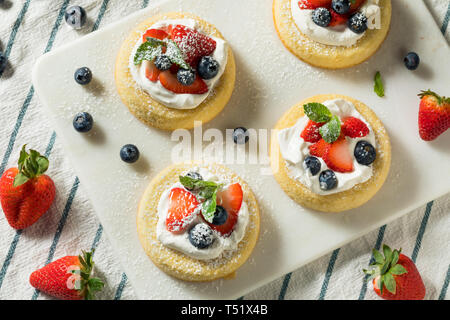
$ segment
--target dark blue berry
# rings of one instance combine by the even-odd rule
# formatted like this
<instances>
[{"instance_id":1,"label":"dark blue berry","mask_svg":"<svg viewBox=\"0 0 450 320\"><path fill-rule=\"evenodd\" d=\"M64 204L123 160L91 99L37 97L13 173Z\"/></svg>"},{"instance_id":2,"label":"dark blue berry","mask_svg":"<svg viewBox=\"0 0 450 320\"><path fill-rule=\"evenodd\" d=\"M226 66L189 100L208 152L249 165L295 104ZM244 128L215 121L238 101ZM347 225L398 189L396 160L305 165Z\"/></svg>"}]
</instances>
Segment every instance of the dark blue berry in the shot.
<instances>
[{"instance_id":1,"label":"dark blue berry","mask_svg":"<svg viewBox=\"0 0 450 320\"><path fill-rule=\"evenodd\" d=\"M127 144L122 147L120 151L120 156L123 161L129 163L133 163L137 161L139 159L140 153L138 149L135 145L129 144Z\"/></svg>"},{"instance_id":2,"label":"dark blue berry","mask_svg":"<svg viewBox=\"0 0 450 320\"><path fill-rule=\"evenodd\" d=\"M162 71L165 71L171 68L172 64L172 63L167 55L163 54L160 54L162 55L157 56L154 63L157 68Z\"/></svg>"},{"instance_id":3,"label":"dark blue berry","mask_svg":"<svg viewBox=\"0 0 450 320\"><path fill-rule=\"evenodd\" d=\"M81 29L86 22L86 13L85 11L82 7L78 6L70 6L65 12L65 20L68 25L75 29Z\"/></svg>"},{"instance_id":4,"label":"dark blue berry","mask_svg":"<svg viewBox=\"0 0 450 320\"><path fill-rule=\"evenodd\" d=\"M249 140L249 133L247 129L243 127L237 127L239 128L235 128L233 132L233 141L237 144L244 144L248 142Z\"/></svg>"},{"instance_id":5,"label":"dark blue berry","mask_svg":"<svg viewBox=\"0 0 450 320\"><path fill-rule=\"evenodd\" d=\"M367 29L368 28L367 23L367 18L364 13L360 12L358 12L354 14L348 19L347 24L350 30L358 34L364 33Z\"/></svg>"},{"instance_id":6,"label":"dark blue berry","mask_svg":"<svg viewBox=\"0 0 450 320\"><path fill-rule=\"evenodd\" d=\"M227 211L221 206L216 206L216 210L214 214L214 218L213 219L212 224L217 225L222 225L227 221L228 215Z\"/></svg>"},{"instance_id":7,"label":"dark blue berry","mask_svg":"<svg viewBox=\"0 0 450 320\"><path fill-rule=\"evenodd\" d=\"M89 113L85 112L81 112L76 114L73 120L73 125L76 131L81 132L87 132L91 130L93 126L94 121L92 116Z\"/></svg>"},{"instance_id":8,"label":"dark blue berry","mask_svg":"<svg viewBox=\"0 0 450 320\"><path fill-rule=\"evenodd\" d=\"M195 72L191 70L183 69L179 69L179 70L177 73L177 78L179 82L183 85L188 86L193 84L195 80L196 76Z\"/></svg>"},{"instance_id":9,"label":"dark blue berry","mask_svg":"<svg viewBox=\"0 0 450 320\"><path fill-rule=\"evenodd\" d=\"M90 69L86 67L82 67L82 68L77 69L74 75L74 78L77 83L81 85L85 85L91 82L92 78L92 73Z\"/></svg>"},{"instance_id":10,"label":"dark blue berry","mask_svg":"<svg viewBox=\"0 0 450 320\"><path fill-rule=\"evenodd\" d=\"M376 151L375 149L369 142L365 141L359 141L356 145L356 146L354 150L354 154L355 158L359 164L366 165L368 166L374 162L376 158Z\"/></svg>"},{"instance_id":11,"label":"dark blue berry","mask_svg":"<svg viewBox=\"0 0 450 320\"><path fill-rule=\"evenodd\" d=\"M0 73L4 71L6 67L7 63L7 59L5 55L4 56L3 52L0 52Z\"/></svg>"},{"instance_id":12,"label":"dark blue berry","mask_svg":"<svg viewBox=\"0 0 450 320\"><path fill-rule=\"evenodd\" d=\"M420 59L417 53L413 52L410 52L405 56L404 61L406 68L410 70L415 70L419 67L420 61Z\"/></svg>"},{"instance_id":13,"label":"dark blue berry","mask_svg":"<svg viewBox=\"0 0 450 320\"><path fill-rule=\"evenodd\" d=\"M341 14L345 14L349 12L351 7L350 1L348 0L333 0L332 3L332 8L336 13Z\"/></svg>"},{"instance_id":14,"label":"dark blue berry","mask_svg":"<svg viewBox=\"0 0 450 320\"><path fill-rule=\"evenodd\" d=\"M319 159L313 156L307 156L304 162L307 169L308 168L313 176L317 175L320 171L321 167L321 163Z\"/></svg>"},{"instance_id":15,"label":"dark blue berry","mask_svg":"<svg viewBox=\"0 0 450 320\"><path fill-rule=\"evenodd\" d=\"M330 11L326 8L322 7L319 7L314 10L312 14L312 19L314 23L322 27L326 27L330 24L331 20L331 15Z\"/></svg>"},{"instance_id":16,"label":"dark blue berry","mask_svg":"<svg viewBox=\"0 0 450 320\"><path fill-rule=\"evenodd\" d=\"M319 178L320 188L325 191L327 191L336 188L338 183L337 178L335 174L332 170L325 170L320 174Z\"/></svg>"},{"instance_id":17,"label":"dark blue berry","mask_svg":"<svg viewBox=\"0 0 450 320\"><path fill-rule=\"evenodd\" d=\"M194 226L194 227L190 229L189 234L189 240L192 245L199 249L204 249L210 246L214 241L215 240L213 231L212 230L209 226L203 223L199 223Z\"/></svg>"},{"instance_id":18,"label":"dark blue berry","mask_svg":"<svg viewBox=\"0 0 450 320\"><path fill-rule=\"evenodd\" d=\"M191 171L185 175L193 179L199 180L203 180L203 178L198 172Z\"/></svg>"},{"instance_id":19,"label":"dark blue berry","mask_svg":"<svg viewBox=\"0 0 450 320\"><path fill-rule=\"evenodd\" d=\"M197 69L200 77L206 80L212 79L213 78L218 74L220 66L218 62L213 58L210 56L205 56L200 59Z\"/></svg>"}]
</instances>

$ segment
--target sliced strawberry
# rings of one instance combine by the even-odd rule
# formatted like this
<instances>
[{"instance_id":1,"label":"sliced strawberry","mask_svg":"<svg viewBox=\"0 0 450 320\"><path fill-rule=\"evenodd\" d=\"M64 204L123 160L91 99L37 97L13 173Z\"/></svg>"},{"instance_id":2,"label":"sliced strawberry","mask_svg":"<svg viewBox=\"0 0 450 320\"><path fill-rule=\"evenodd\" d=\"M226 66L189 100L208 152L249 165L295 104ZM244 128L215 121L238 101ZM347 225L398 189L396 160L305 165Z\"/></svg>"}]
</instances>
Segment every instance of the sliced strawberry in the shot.
<instances>
[{"instance_id":1,"label":"sliced strawberry","mask_svg":"<svg viewBox=\"0 0 450 320\"><path fill-rule=\"evenodd\" d=\"M300 0L298 3L300 9L315 9L321 7L330 8L331 6L332 0Z\"/></svg>"},{"instance_id":2,"label":"sliced strawberry","mask_svg":"<svg viewBox=\"0 0 450 320\"><path fill-rule=\"evenodd\" d=\"M334 171L344 173L348 173L354 171L353 164L353 158L351 153L349 149L349 146L345 137L341 136L340 138L331 144L326 149L325 153L322 158L329 168Z\"/></svg>"},{"instance_id":3,"label":"sliced strawberry","mask_svg":"<svg viewBox=\"0 0 450 320\"><path fill-rule=\"evenodd\" d=\"M242 204L243 198L243 192L240 183L236 183L231 185L227 188L221 191L217 195L217 205L221 206L226 210L228 215L225 224L219 225L209 224L211 228L226 236L232 232L234 227L237 222L238 218L238 214Z\"/></svg>"},{"instance_id":4,"label":"sliced strawberry","mask_svg":"<svg viewBox=\"0 0 450 320\"><path fill-rule=\"evenodd\" d=\"M144 64L145 70L145 74L146 78L153 82L156 82L158 79L161 72L155 65L153 62L145 61L141 62Z\"/></svg>"},{"instance_id":5,"label":"sliced strawberry","mask_svg":"<svg viewBox=\"0 0 450 320\"><path fill-rule=\"evenodd\" d=\"M143 42L145 42L147 41L147 37L155 38L161 40L162 40L168 37L169 35L164 30L156 29L148 29L143 35Z\"/></svg>"},{"instance_id":6,"label":"sliced strawberry","mask_svg":"<svg viewBox=\"0 0 450 320\"><path fill-rule=\"evenodd\" d=\"M211 55L215 51L216 47L216 41L209 37L195 30L182 25L177 25L175 26L170 26L169 31L171 35L171 39L176 43L184 54L186 58L186 62L190 64L195 69L201 57Z\"/></svg>"},{"instance_id":7,"label":"sliced strawberry","mask_svg":"<svg viewBox=\"0 0 450 320\"><path fill-rule=\"evenodd\" d=\"M345 118L342 127L342 131L345 135L346 136L353 138L360 138L364 137L368 135L370 131L366 124L361 120L357 118L353 117L347 117L349 118Z\"/></svg>"},{"instance_id":8,"label":"sliced strawberry","mask_svg":"<svg viewBox=\"0 0 450 320\"><path fill-rule=\"evenodd\" d=\"M310 119L306 126L302 132L300 136L307 142L314 143L318 142L321 138L320 131L319 133L319 128L325 124L326 123L317 123L311 120Z\"/></svg>"},{"instance_id":9,"label":"sliced strawberry","mask_svg":"<svg viewBox=\"0 0 450 320\"><path fill-rule=\"evenodd\" d=\"M170 191L169 198L169 207L166 219L166 226L167 230L174 233L178 233L184 231L188 225L192 222L193 218L193 214L197 207L198 207L199 203L195 196L191 193L181 188L175 188Z\"/></svg>"},{"instance_id":10,"label":"sliced strawberry","mask_svg":"<svg viewBox=\"0 0 450 320\"><path fill-rule=\"evenodd\" d=\"M310 154L317 157L321 157L322 158L330 145L329 143L322 139L319 140L319 141L314 144L309 146Z\"/></svg>"},{"instance_id":11,"label":"sliced strawberry","mask_svg":"<svg viewBox=\"0 0 450 320\"><path fill-rule=\"evenodd\" d=\"M353 13L359 9L359 7L367 0L353 0L355 1L350 1L351 6L350 9L350 13Z\"/></svg>"},{"instance_id":12,"label":"sliced strawberry","mask_svg":"<svg viewBox=\"0 0 450 320\"><path fill-rule=\"evenodd\" d=\"M346 14L343 15L341 14L336 13L334 10L330 10L331 16L331 21L329 25L330 26L334 26L341 25L346 23L348 19L348 15Z\"/></svg>"},{"instance_id":13,"label":"sliced strawberry","mask_svg":"<svg viewBox=\"0 0 450 320\"><path fill-rule=\"evenodd\" d=\"M169 70L162 72L160 72L159 79L163 87L172 92L179 94L203 94L208 92L208 87L206 83L197 75L195 80L193 84L188 86L181 84L178 80L176 75Z\"/></svg>"}]
</instances>

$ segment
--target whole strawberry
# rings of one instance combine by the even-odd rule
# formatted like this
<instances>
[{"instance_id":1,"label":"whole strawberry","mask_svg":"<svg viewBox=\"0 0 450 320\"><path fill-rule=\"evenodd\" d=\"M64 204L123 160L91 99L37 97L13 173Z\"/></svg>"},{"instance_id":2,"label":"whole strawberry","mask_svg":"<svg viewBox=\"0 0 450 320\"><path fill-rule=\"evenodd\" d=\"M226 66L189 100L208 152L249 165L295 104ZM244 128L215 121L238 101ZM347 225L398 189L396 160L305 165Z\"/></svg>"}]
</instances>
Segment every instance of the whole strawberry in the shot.
<instances>
[{"instance_id":1,"label":"whole strawberry","mask_svg":"<svg viewBox=\"0 0 450 320\"><path fill-rule=\"evenodd\" d=\"M392 251L387 245L383 245L383 254L374 249L373 254L375 261L370 265L373 267L369 270L362 270L371 276L375 293L382 298L388 300L423 300L425 296L426 290L422 279L413 261L405 255L401 254L401 250L396 250Z\"/></svg>"},{"instance_id":2,"label":"whole strawberry","mask_svg":"<svg viewBox=\"0 0 450 320\"><path fill-rule=\"evenodd\" d=\"M42 215L48 211L55 197L55 185L51 178L44 174L48 168L49 162L47 158L41 155L36 150L29 150L29 154L25 150L26 145L24 145L20 153L18 164L18 168L11 168L4 172L0 180L0 200L3 211L9 224L16 229L23 229L28 227L35 223Z\"/></svg>"},{"instance_id":3,"label":"whole strawberry","mask_svg":"<svg viewBox=\"0 0 450 320\"><path fill-rule=\"evenodd\" d=\"M104 283L98 278L92 277L94 265L92 257L93 252L86 252L82 251L82 255L78 256L67 256L50 263L42 268L35 271L30 275L30 284L35 288L42 292L62 300L93 300L95 297L95 293L103 289Z\"/></svg>"},{"instance_id":4,"label":"whole strawberry","mask_svg":"<svg viewBox=\"0 0 450 320\"><path fill-rule=\"evenodd\" d=\"M418 95L421 99L418 120L420 137L426 141L431 141L435 139L450 128L450 98L442 97L429 90L427 91L423 91Z\"/></svg>"}]
</instances>

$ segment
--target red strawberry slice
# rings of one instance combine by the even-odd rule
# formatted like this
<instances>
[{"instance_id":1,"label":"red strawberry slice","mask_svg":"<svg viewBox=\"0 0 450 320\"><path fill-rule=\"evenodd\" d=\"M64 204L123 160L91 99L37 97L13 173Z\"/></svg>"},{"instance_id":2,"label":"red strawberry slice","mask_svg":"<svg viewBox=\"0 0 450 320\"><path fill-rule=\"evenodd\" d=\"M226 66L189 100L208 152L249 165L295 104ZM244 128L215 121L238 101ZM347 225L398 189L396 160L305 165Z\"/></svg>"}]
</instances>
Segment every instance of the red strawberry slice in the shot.
<instances>
[{"instance_id":1,"label":"red strawberry slice","mask_svg":"<svg viewBox=\"0 0 450 320\"><path fill-rule=\"evenodd\" d=\"M192 216L197 207L198 207L199 203L195 196L191 193L181 188L175 188L170 191L169 198L169 207L166 219L166 227L168 231L175 233L179 233L185 230L188 225L192 222L193 216Z\"/></svg>"},{"instance_id":2,"label":"red strawberry slice","mask_svg":"<svg viewBox=\"0 0 450 320\"><path fill-rule=\"evenodd\" d=\"M336 13L334 10L330 10L331 16L331 21L329 25L330 26L334 26L341 25L346 23L348 19L348 15L346 14L343 15L341 14Z\"/></svg>"},{"instance_id":3,"label":"red strawberry slice","mask_svg":"<svg viewBox=\"0 0 450 320\"><path fill-rule=\"evenodd\" d=\"M306 126L302 132L300 136L307 142L314 143L318 142L321 138L320 131L319 133L319 128L325 124L326 123L317 123L311 120L310 119Z\"/></svg>"},{"instance_id":4,"label":"red strawberry slice","mask_svg":"<svg viewBox=\"0 0 450 320\"><path fill-rule=\"evenodd\" d=\"M298 3L300 9L315 9L320 7L324 7L329 8L331 7L332 0L300 0Z\"/></svg>"},{"instance_id":5,"label":"red strawberry slice","mask_svg":"<svg viewBox=\"0 0 450 320\"><path fill-rule=\"evenodd\" d=\"M419 124L419 133L421 138L426 141L430 141L434 140L439 136L450 128L450 98L442 97L429 90L427 91L423 91L419 96L421 97L418 120Z\"/></svg>"},{"instance_id":6,"label":"red strawberry slice","mask_svg":"<svg viewBox=\"0 0 450 320\"><path fill-rule=\"evenodd\" d=\"M146 78L153 82L156 82L158 79L161 72L155 65L153 62L145 61L141 62L144 64L145 70L145 74Z\"/></svg>"},{"instance_id":7,"label":"red strawberry slice","mask_svg":"<svg viewBox=\"0 0 450 320\"><path fill-rule=\"evenodd\" d=\"M223 225L217 225L209 224L211 228L226 236L232 232L234 227L237 222L238 218L238 214L242 204L243 198L243 192L240 183L236 183L231 185L227 188L221 191L217 195L217 204L223 207L228 213L227 220Z\"/></svg>"},{"instance_id":8,"label":"red strawberry slice","mask_svg":"<svg viewBox=\"0 0 450 320\"><path fill-rule=\"evenodd\" d=\"M325 141L326 140L320 139L319 141L314 144L309 146L310 154L317 157L323 157L330 144Z\"/></svg>"},{"instance_id":9,"label":"red strawberry slice","mask_svg":"<svg viewBox=\"0 0 450 320\"><path fill-rule=\"evenodd\" d=\"M184 54L185 54L186 62L190 64L195 69L201 57L211 55L215 51L216 47L216 41L209 37L195 30L182 25L177 25L169 27L169 32L171 35L171 39L176 43Z\"/></svg>"},{"instance_id":10,"label":"red strawberry slice","mask_svg":"<svg viewBox=\"0 0 450 320\"><path fill-rule=\"evenodd\" d=\"M361 120L357 118L353 117L347 117L349 118L345 118L342 127L342 131L345 135L346 136L353 138L360 138L364 137L368 135L370 131L366 124Z\"/></svg>"},{"instance_id":11,"label":"red strawberry slice","mask_svg":"<svg viewBox=\"0 0 450 320\"><path fill-rule=\"evenodd\" d=\"M147 37L155 38L161 40L162 40L168 37L169 36L168 33L163 30L159 29L148 29L143 35L143 42L145 42L147 41Z\"/></svg>"},{"instance_id":12,"label":"red strawberry slice","mask_svg":"<svg viewBox=\"0 0 450 320\"><path fill-rule=\"evenodd\" d=\"M345 137L341 136L340 138L331 144L326 149L325 153L322 158L329 168L334 171L342 173L348 173L354 171L353 164L353 158L351 153L349 149L349 146Z\"/></svg>"},{"instance_id":13,"label":"red strawberry slice","mask_svg":"<svg viewBox=\"0 0 450 320\"><path fill-rule=\"evenodd\" d=\"M162 72L160 72L159 79L163 87L172 92L179 94L203 94L208 92L208 87L206 83L197 75L195 80L193 84L186 86L182 84L178 81L177 76L169 70Z\"/></svg>"}]
</instances>

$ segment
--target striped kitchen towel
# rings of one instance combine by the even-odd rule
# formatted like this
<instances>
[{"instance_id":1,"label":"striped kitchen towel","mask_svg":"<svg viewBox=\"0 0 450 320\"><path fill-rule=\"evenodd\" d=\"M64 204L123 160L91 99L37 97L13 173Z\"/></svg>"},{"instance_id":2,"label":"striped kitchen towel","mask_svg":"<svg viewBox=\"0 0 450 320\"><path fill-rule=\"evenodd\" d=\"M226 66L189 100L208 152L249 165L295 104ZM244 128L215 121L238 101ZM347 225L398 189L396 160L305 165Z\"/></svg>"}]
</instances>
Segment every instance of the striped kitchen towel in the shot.
<instances>
[{"instance_id":1,"label":"striped kitchen towel","mask_svg":"<svg viewBox=\"0 0 450 320\"><path fill-rule=\"evenodd\" d=\"M0 76L1 113L0 120L0 175L8 168L15 165L21 146L26 143L45 154L50 160L49 174L58 186L56 199L49 212L31 227L22 231L15 231L8 224L3 214L0 214L0 299L52 299L32 288L27 281L31 272L47 263L65 255L77 253L80 248L95 249L96 273L107 282L104 290L98 297L102 299L132 299L136 297L121 267L114 257L109 243L83 189L83 182L77 178L48 120L43 114L30 79L32 67L37 58L44 53L115 21L128 14L147 6L150 0L25 0L19 1L5 0L0 3L0 49L8 58L8 66ZM402 247L404 253L413 258L422 274L427 288L427 299L448 299L447 291L450 277L450 214L450 194L429 203L406 216L363 237L247 295L242 299L378 299L360 271L371 262L371 248L378 248L385 242L396 248ZM450 42L450 0L425 0L443 34ZM75 4L83 6L88 13L88 26L76 32L64 24L64 13L67 7Z\"/></svg>"}]
</instances>

